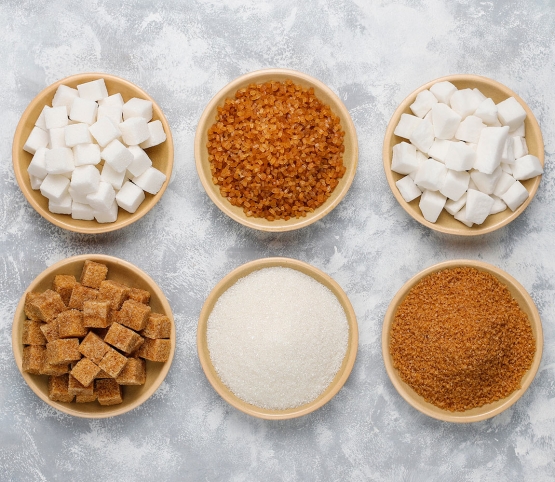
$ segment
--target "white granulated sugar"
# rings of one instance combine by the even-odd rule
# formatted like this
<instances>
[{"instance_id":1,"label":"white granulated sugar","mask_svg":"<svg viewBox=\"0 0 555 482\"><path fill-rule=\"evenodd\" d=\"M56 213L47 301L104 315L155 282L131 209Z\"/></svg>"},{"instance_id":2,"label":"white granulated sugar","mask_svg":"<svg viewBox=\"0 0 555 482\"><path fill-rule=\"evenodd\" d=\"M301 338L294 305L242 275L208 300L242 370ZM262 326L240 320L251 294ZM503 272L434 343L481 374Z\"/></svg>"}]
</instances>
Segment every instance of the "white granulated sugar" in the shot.
<instances>
[{"instance_id":1,"label":"white granulated sugar","mask_svg":"<svg viewBox=\"0 0 555 482\"><path fill-rule=\"evenodd\" d=\"M211 360L222 381L236 396L247 402L266 409L282 409L293 408L313 401L326 389L337 373L347 350L349 329L345 312L335 295L326 287L309 276L294 269L278 267L271 267L258 270L239 280L218 299L208 320L207 329L207 339Z\"/></svg>"}]
</instances>

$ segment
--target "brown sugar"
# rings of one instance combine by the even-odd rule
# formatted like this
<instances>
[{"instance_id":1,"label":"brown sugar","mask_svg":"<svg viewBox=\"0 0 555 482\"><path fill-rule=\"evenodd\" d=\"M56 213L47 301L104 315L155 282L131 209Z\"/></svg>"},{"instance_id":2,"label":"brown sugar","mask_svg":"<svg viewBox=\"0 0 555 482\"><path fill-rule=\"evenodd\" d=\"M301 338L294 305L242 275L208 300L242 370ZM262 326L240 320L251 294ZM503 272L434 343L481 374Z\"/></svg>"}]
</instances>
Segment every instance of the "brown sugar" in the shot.
<instances>
[{"instance_id":1,"label":"brown sugar","mask_svg":"<svg viewBox=\"0 0 555 482\"><path fill-rule=\"evenodd\" d=\"M83 314L84 318L83 322L85 327L92 328L106 328L110 323L110 313L111 309L109 301L101 301L97 300L93 301L92 300L83 302Z\"/></svg>"},{"instance_id":2,"label":"brown sugar","mask_svg":"<svg viewBox=\"0 0 555 482\"><path fill-rule=\"evenodd\" d=\"M58 315L56 319L58 326L58 332L59 338L81 338L85 336L88 331L83 325L83 314L80 310L70 309Z\"/></svg>"},{"instance_id":3,"label":"brown sugar","mask_svg":"<svg viewBox=\"0 0 555 482\"><path fill-rule=\"evenodd\" d=\"M132 330L123 326L118 323L113 323L110 328L104 339L105 342L126 353L131 353L140 347L144 341L142 337Z\"/></svg>"},{"instance_id":4,"label":"brown sugar","mask_svg":"<svg viewBox=\"0 0 555 482\"><path fill-rule=\"evenodd\" d=\"M93 385L93 390L92 394L82 395L76 395L75 400L76 403L88 403L93 402L97 400L97 395L96 391Z\"/></svg>"},{"instance_id":5,"label":"brown sugar","mask_svg":"<svg viewBox=\"0 0 555 482\"><path fill-rule=\"evenodd\" d=\"M54 401L63 402L73 402L74 395L69 394L68 388L69 388L69 374L65 374L60 376L50 376L48 382L48 391L50 400Z\"/></svg>"},{"instance_id":6,"label":"brown sugar","mask_svg":"<svg viewBox=\"0 0 555 482\"><path fill-rule=\"evenodd\" d=\"M40 374L44 361L46 357L46 350L44 346L38 345L30 345L24 347L23 351L22 366L22 371L33 374Z\"/></svg>"},{"instance_id":7,"label":"brown sugar","mask_svg":"<svg viewBox=\"0 0 555 482\"><path fill-rule=\"evenodd\" d=\"M95 381L96 389L97 393L98 401L101 405L113 405L121 403L123 402L121 387L115 380L111 379L100 379Z\"/></svg>"},{"instance_id":8,"label":"brown sugar","mask_svg":"<svg viewBox=\"0 0 555 482\"><path fill-rule=\"evenodd\" d=\"M140 331L144 329L151 313L151 307L133 300L128 300L123 303L116 320L122 325L124 325L136 331Z\"/></svg>"},{"instance_id":9,"label":"brown sugar","mask_svg":"<svg viewBox=\"0 0 555 482\"><path fill-rule=\"evenodd\" d=\"M68 306L70 301L71 295L73 289L77 283L76 278L72 275L55 275L52 285L52 289L58 293L59 293L65 305Z\"/></svg>"},{"instance_id":10,"label":"brown sugar","mask_svg":"<svg viewBox=\"0 0 555 482\"><path fill-rule=\"evenodd\" d=\"M79 360L81 358L81 354L78 349L79 345L79 340L76 338L70 338L66 339L60 339L47 343L46 348L46 355L49 364L57 364L68 363Z\"/></svg>"},{"instance_id":11,"label":"brown sugar","mask_svg":"<svg viewBox=\"0 0 555 482\"><path fill-rule=\"evenodd\" d=\"M138 358L129 358L126 364L123 369L120 373L116 378L116 382L121 385L143 385L146 381L146 364L145 360Z\"/></svg>"},{"instance_id":12,"label":"brown sugar","mask_svg":"<svg viewBox=\"0 0 555 482\"><path fill-rule=\"evenodd\" d=\"M151 295L149 291L137 288L135 288L131 287L127 298L144 304L149 304Z\"/></svg>"},{"instance_id":13,"label":"brown sugar","mask_svg":"<svg viewBox=\"0 0 555 482\"><path fill-rule=\"evenodd\" d=\"M101 283L100 288L100 300L110 301L110 306L112 310L119 310L124 302L127 298L130 291L129 287L121 283L111 280L106 280Z\"/></svg>"},{"instance_id":14,"label":"brown sugar","mask_svg":"<svg viewBox=\"0 0 555 482\"><path fill-rule=\"evenodd\" d=\"M101 370L97 365L87 358L82 358L72 369L70 373L73 377L79 381L85 387L89 386L96 377Z\"/></svg>"},{"instance_id":15,"label":"brown sugar","mask_svg":"<svg viewBox=\"0 0 555 482\"><path fill-rule=\"evenodd\" d=\"M127 362L127 358L114 349L109 347L108 351L106 353L100 362L98 366L112 378L116 378L120 373Z\"/></svg>"},{"instance_id":16,"label":"brown sugar","mask_svg":"<svg viewBox=\"0 0 555 482\"><path fill-rule=\"evenodd\" d=\"M100 288L101 282L105 280L108 272L108 268L105 264L99 263L89 260L85 260L80 279L80 283L84 286L97 289Z\"/></svg>"},{"instance_id":17,"label":"brown sugar","mask_svg":"<svg viewBox=\"0 0 555 482\"><path fill-rule=\"evenodd\" d=\"M58 314L66 310L66 306L58 293L52 290L47 290L38 295L30 297L26 305L30 315L29 319L40 320L49 322L56 318Z\"/></svg>"},{"instance_id":18,"label":"brown sugar","mask_svg":"<svg viewBox=\"0 0 555 482\"><path fill-rule=\"evenodd\" d=\"M96 300L99 296L99 291L95 289L90 288L83 286L80 284L76 284L72 292L68 306L68 307L72 309L83 310L83 306L84 302L92 300Z\"/></svg>"},{"instance_id":19,"label":"brown sugar","mask_svg":"<svg viewBox=\"0 0 555 482\"><path fill-rule=\"evenodd\" d=\"M81 354L82 354L96 364L99 364L102 359L106 353L110 348L104 341L93 332L89 332L83 340L79 346L79 350Z\"/></svg>"},{"instance_id":20,"label":"brown sugar","mask_svg":"<svg viewBox=\"0 0 555 482\"><path fill-rule=\"evenodd\" d=\"M40 293L36 292L27 292L25 296L24 312L28 319L35 320L40 320L40 319L37 315L35 309L31 308L30 304L36 297L40 295Z\"/></svg>"},{"instance_id":21,"label":"brown sugar","mask_svg":"<svg viewBox=\"0 0 555 482\"><path fill-rule=\"evenodd\" d=\"M167 339L153 339L145 338L145 342L143 344L139 349L138 354L141 357L151 361L160 362L168 361L171 347L171 341Z\"/></svg>"},{"instance_id":22,"label":"brown sugar","mask_svg":"<svg viewBox=\"0 0 555 482\"><path fill-rule=\"evenodd\" d=\"M141 335L150 338L154 339L159 338L170 338L171 332L171 323L168 317L162 314L156 313L151 313L144 330L141 331Z\"/></svg>"},{"instance_id":23,"label":"brown sugar","mask_svg":"<svg viewBox=\"0 0 555 482\"><path fill-rule=\"evenodd\" d=\"M520 388L523 375L530 368L535 352L535 342L529 320L507 288L491 274L468 267L460 267L436 272L426 277L413 287L397 309L390 335L390 351L394 365L403 380L427 401L440 408L452 411L463 411L482 406L504 398L514 391Z\"/></svg>"},{"instance_id":24,"label":"brown sugar","mask_svg":"<svg viewBox=\"0 0 555 482\"><path fill-rule=\"evenodd\" d=\"M48 326L48 324L41 323L40 321L30 320L25 320L23 324L22 339L22 343L25 345L46 345L47 340L46 339L43 332L41 330L41 326Z\"/></svg>"},{"instance_id":25,"label":"brown sugar","mask_svg":"<svg viewBox=\"0 0 555 482\"><path fill-rule=\"evenodd\" d=\"M221 195L233 205L241 207L247 216L261 217L268 220L298 218L312 212L327 200L346 171L343 161L344 145L344 134L337 116L315 96L313 88L306 89L287 80L283 82L272 81L261 84L252 84L236 92L235 97L226 99L224 105L219 107L215 122L208 131L207 147L213 183L219 187Z\"/></svg>"},{"instance_id":26,"label":"brown sugar","mask_svg":"<svg viewBox=\"0 0 555 482\"><path fill-rule=\"evenodd\" d=\"M76 378L70 373L68 383L68 393L71 395L89 396L93 395L94 391L94 383L90 383L89 385L85 386Z\"/></svg>"},{"instance_id":27,"label":"brown sugar","mask_svg":"<svg viewBox=\"0 0 555 482\"><path fill-rule=\"evenodd\" d=\"M61 364L51 364L45 357L44 362L41 368L40 373L42 375L54 375L59 376L64 374L69 373L69 364L65 363Z\"/></svg>"},{"instance_id":28,"label":"brown sugar","mask_svg":"<svg viewBox=\"0 0 555 482\"><path fill-rule=\"evenodd\" d=\"M59 333L58 321L56 319L49 323L45 323L40 326L40 330L41 330L45 337L47 342L49 342L60 338Z\"/></svg>"}]
</instances>

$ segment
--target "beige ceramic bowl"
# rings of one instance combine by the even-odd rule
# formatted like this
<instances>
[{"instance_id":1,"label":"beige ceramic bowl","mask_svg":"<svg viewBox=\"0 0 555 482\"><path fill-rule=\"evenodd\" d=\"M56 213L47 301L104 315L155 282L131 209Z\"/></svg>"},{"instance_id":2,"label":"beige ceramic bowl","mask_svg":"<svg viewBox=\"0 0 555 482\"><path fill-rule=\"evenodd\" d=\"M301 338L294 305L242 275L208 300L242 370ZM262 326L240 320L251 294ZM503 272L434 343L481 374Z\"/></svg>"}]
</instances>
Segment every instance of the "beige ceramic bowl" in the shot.
<instances>
[{"instance_id":1,"label":"beige ceramic bowl","mask_svg":"<svg viewBox=\"0 0 555 482\"><path fill-rule=\"evenodd\" d=\"M520 103L527 113L525 124L525 132L526 140L530 154L537 156L542 164L544 164L544 146L541 131L537 121L529 107L516 93L500 83L485 77L474 75L452 75L436 79L420 87L412 93L401 103L392 116L386 131L383 147L383 159L385 174L393 194L405 211L420 223L434 230L444 233L467 236L479 235L491 232L506 225L520 215L532 200L540 184L541 176L525 181L521 181L531 195L514 213L509 209L497 214L488 216L484 223L480 225L474 225L470 228L458 221L450 214L443 210L435 224L424 219L419 207L420 197L408 203L402 197L395 183L404 176L391 171L392 154L393 146L407 140L393 134L402 113L413 114L409 106L413 103L418 93L429 88L437 82L448 81L455 85L458 89L471 88L477 88L487 97L498 103L512 96Z\"/></svg>"},{"instance_id":2,"label":"beige ceramic bowl","mask_svg":"<svg viewBox=\"0 0 555 482\"><path fill-rule=\"evenodd\" d=\"M358 161L358 145L355 127L347 109L337 95L327 86L313 77L297 71L284 69L267 69L249 73L239 77L221 89L206 107L198 123L195 138L195 155L197 171L202 184L208 195L220 210L236 221L246 226L263 231L279 232L298 229L309 225L322 218L336 207L346 194L354 178ZM227 98L233 98L237 91L253 83L263 83L269 81L284 81L288 79L306 88L313 87L316 95L322 102L330 106L332 111L340 118L341 126L345 133L344 142L345 148L343 162L346 167L346 172L329 198L318 209L302 218L293 218L287 221L281 220L269 221L263 218L247 217L244 213L242 208L232 205L220 194L219 187L213 184L207 150L208 130L215 122L218 107L223 105Z\"/></svg>"},{"instance_id":3,"label":"beige ceramic bowl","mask_svg":"<svg viewBox=\"0 0 555 482\"><path fill-rule=\"evenodd\" d=\"M71 257L56 263L44 271L29 285L26 292L36 291L40 292L50 289L55 275L62 274L74 275L78 280L85 260L87 259L106 264L109 269L107 278L126 284L129 286L144 289L151 293L150 305L153 312L162 313L170 319L172 324L171 337L171 349L169 359L166 363L157 363L146 360L146 366L147 376L145 385L140 386L123 386L123 404L108 406L101 406L97 402L85 403L66 403L51 401L48 397L47 376L37 375L21 372L24 379L37 396L51 406L67 414L85 418L105 418L123 414L137 407L147 400L158 388L166 376L170 368L175 350L175 327L171 309L165 296L156 283L145 273L135 266L128 262L111 256L92 254ZM12 329L12 346L15 360L20 371L22 367L23 346L21 342L23 323L26 318L24 312L25 294L23 294L15 312Z\"/></svg>"},{"instance_id":4,"label":"beige ceramic bowl","mask_svg":"<svg viewBox=\"0 0 555 482\"><path fill-rule=\"evenodd\" d=\"M12 149L13 166L17 181L24 195L36 211L47 220L62 228L80 233L95 234L113 231L124 227L143 217L158 201L162 196L166 188L172 172L174 151L171 131L168 123L160 108L156 103L145 91L128 81L112 75L101 73L85 73L71 76L60 80L41 91L32 101L22 115L15 132ZM54 214L48 210L48 199L41 195L40 190L35 191L31 187L27 169L33 156L24 150L23 147L40 113L45 105L50 105L57 88L62 84L74 88L80 84L95 80L104 78L109 94L121 93L125 102L136 96L153 102L153 120L160 120L163 126L167 137L166 141L156 146L146 149L147 154L151 159L154 167L163 172L167 178L160 191L155 196L145 192L146 197L135 213L131 214L120 208L117 220L113 223L97 223L96 221L74 220L70 215Z\"/></svg>"},{"instance_id":5,"label":"beige ceramic bowl","mask_svg":"<svg viewBox=\"0 0 555 482\"><path fill-rule=\"evenodd\" d=\"M382 352L386 370L393 384L401 396L413 407L423 413L439 420L458 423L464 423L481 421L493 417L513 405L525 392L534 378L541 361L543 346L543 334L540 316L534 303L530 296L520 283L511 276L493 265L482 262L470 260L453 260L434 265L424 270L413 277L400 289L391 302L385 316L382 333ZM536 352L530 368L523 376L520 388L505 398L489 404L463 412L453 412L441 409L426 401L401 379L398 372L393 366L393 361L389 351L390 337L390 332L397 309L411 289L423 278L435 272L449 268L461 267L463 266L473 267L491 274L507 287L514 298L527 316L531 324L533 335L536 341Z\"/></svg>"},{"instance_id":6,"label":"beige ceramic bowl","mask_svg":"<svg viewBox=\"0 0 555 482\"><path fill-rule=\"evenodd\" d=\"M219 395L233 407L250 415L264 419L276 420L296 418L307 414L321 407L334 397L345 383L351 372L355 361L358 347L358 328L355 313L347 296L340 286L330 277L321 271L306 263L294 259L277 257L257 260L245 264L235 269L222 279L213 289L204 304L200 314L197 335L197 346L200 362L207 378ZM349 325L349 335L347 351L341 366L335 377L326 390L316 399L312 402L292 409L282 410L272 410L259 407L245 402L232 393L221 381L211 361L210 355L207 344L207 322L214 306L220 296L240 279L257 270L276 266L289 268L297 270L311 277L331 290L344 309Z\"/></svg>"}]
</instances>

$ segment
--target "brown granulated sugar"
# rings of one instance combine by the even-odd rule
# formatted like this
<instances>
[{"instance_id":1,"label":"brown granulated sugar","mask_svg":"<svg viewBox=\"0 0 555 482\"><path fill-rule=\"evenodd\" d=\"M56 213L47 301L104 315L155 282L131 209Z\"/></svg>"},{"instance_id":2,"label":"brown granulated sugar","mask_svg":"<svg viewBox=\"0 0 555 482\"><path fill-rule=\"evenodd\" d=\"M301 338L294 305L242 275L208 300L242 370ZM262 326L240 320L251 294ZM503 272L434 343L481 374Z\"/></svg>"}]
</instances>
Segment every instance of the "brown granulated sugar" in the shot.
<instances>
[{"instance_id":1,"label":"brown granulated sugar","mask_svg":"<svg viewBox=\"0 0 555 482\"><path fill-rule=\"evenodd\" d=\"M218 108L215 124L209 129L207 145L213 183L219 187L221 195L229 200L232 205L242 207L246 215L269 220L299 218L321 206L331 194L346 170L343 164L344 134L338 117L316 97L312 88L306 89L290 80L283 82L272 81L261 84L252 84L236 92L235 97L226 99L224 105Z\"/></svg>"},{"instance_id":2,"label":"brown granulated sugar","mask_svg":"<svg viewBox=\"0 0 555 482\"><path fill-rule=\"evenodd\" d=\"M520 388L523 375L530 368L535 352L535 342L529 320L512 296L506 286L489 273L468 267L441 270L426 277L413 287L397 309L391 331L389 346L394 365L403 380L428 402L442 409L453 411L464 411L505 398L514 391Z\"/></svg>"}]
</instances>

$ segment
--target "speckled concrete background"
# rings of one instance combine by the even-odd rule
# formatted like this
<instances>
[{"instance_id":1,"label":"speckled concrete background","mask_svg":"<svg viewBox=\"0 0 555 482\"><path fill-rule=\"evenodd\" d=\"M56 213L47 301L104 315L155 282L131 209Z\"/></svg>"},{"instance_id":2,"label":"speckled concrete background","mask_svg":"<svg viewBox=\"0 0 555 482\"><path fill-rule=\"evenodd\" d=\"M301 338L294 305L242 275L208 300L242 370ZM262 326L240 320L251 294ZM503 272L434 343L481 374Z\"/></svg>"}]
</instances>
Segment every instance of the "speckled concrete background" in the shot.
<instances>
[{"instance_id":1,"label":"speckled concrete background","mask_svg":"<svg viewBox=\"0 0 555 482\"><path fill-rule=\"evenodd\" d=\"M149 2L141 0L83 2L2 0L0 4L0 162L0 479L18 481L136 481L140 480L235 481L387 480L402 481L555 481L554 225L555 213L553 167L555 143L555 4L550 0L519 1L444 0L217 1L213 0ZM68 256L93 252L111 254L132 262L151 275L166 293L175 314L178 347L172 369L159 391L140 408L116 419L93 422L66 416L45 405L27 388L13 360L10 334L14 308L27 286L45 267ZM247 229L224 216L205 195L194 168L193 143L195 127L205 105L220 88L240 74L265 67L285 67L303 71L327 83L347 104L358 131L361 155L356 179L345 200L327 218L296 233L266 234ZM544 323L545 349L541 368L529 391L510 410L488 421L466 426L441 423L418 413L402 400L386 377L380 350L381 323L389 301L408 278L435 262L457 258L479 259L495 264L517 278L533 296ZM229 271L248 260L274 255L294 257L310 263L334 277L349 295L358 317L360 333L359 355L349 382L329 404L305 418L284 422L257 421L227 406L208 384L197 360L195 339L197 318L208 291ZM452 73L474 73L491 77L510 87L529 103L543 130L546 149L546 171L536 197L522 216L500 231L470 240L436 234L410 219L391 195L382 169L381 146L386 125L397 104L415 88L432 79ZM66 232L46 222L27 203L16 184L11 164L11 141L19 117L33 97L47 85L69 74L100 70L129 79L150 93L163 108L172 128L176 150L174 176L159 206L138 222L118 232L93 237Z\"/></svg>"}]
</instances>

